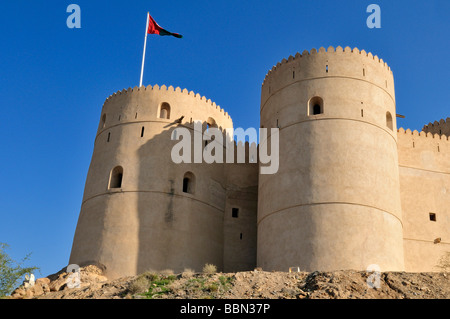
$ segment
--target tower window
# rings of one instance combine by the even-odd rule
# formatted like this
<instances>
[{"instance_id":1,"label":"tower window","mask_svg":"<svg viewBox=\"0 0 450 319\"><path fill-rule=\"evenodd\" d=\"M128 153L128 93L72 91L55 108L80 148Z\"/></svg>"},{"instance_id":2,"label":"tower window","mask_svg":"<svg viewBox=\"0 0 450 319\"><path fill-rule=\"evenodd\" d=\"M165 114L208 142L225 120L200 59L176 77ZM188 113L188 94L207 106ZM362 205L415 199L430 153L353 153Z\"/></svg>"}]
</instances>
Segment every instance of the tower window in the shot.
<instances>
[{"instance_id":1,"label":"tower window","mask_svg":"<svg viewBox=\"0 0 450 319\"><path fill-rule=\"evenodd\" d=\"M184 175L183 180L183 192L193 194L195 190L195 177L193 173L189 172L188 172Z\"/></svg>"},{"instance_id":2,"label":"tower window","mask_svg":"<svg viewBox=\"0 0 450 319\"><path fill-rule=\"evenodd\" d=\"M326 65L326 73L328 73L329 69L328 65Z\"/></svg>"},{"instance_id":3,"label":"tower window","mask_svg":"<svg viewBox=\"0 0 450 319\"><path fill-rule=\"evenodd\" d=\"M386 123L387 127L391 130L393 130L393 121L392 116L390 112L387 112L386 115Z\"/></svg>"},{"instance_id":4,"label":"tower window","mask_svg":"<svg viewBox=\"0 0 450 319\"><path fill-rule=\"evenodd\" d=\"M144 126L142 126L141 133L141 137L145 136L144 135Z\"/></svg>"},{"instance_id":5,"label":"tower window","mask_svg":"<svg viewBox=\"0 0 450 319\"><path fill-rule=\"evenodd\" d=\"M118 166L112 169L110 176L109 189L120 188L122 187L123 172L123 168L120 166Z\"/></svg>"},{"instance_id":6,"label":"tower window","mask_svg":"<svg viewBox=\"0 0 450 319\"><path fill-rule=\"evenodd\" d=\"M232 217L234 218L238 218L239 213L239 209L237 208L232 208Z\"/></svg>"},{"instance_id":7,"label":"tower window","mask_svg":"<svg viewBox=\"0 0 450 319\"><path fill-rule=\"evenodd\" d=\"M324 113L323 100L322 98L316 96L310 99L308 107L308 115L315 115L322 114Z\"/></svg>"},{"instance_id":8,"label":"tower window","mask_svg":"<svg viewBox=\"0 0 450 319\"><path fill-rule=\"evenodd\" d=\"M108 143L110 140L110 138L111 134L112 133L108 132L107 141Z\"/></svg>"},{"instance_id":9,"label":"tower window","mask_svg":"<svg viewBox=\"0 0 450 319\"><path fill-rule=\"evenodd\" d=\"M104 128L106 123L106 114L103 114L101 122L102 124L101 123L101 128Z\"/></svg>"},{"instance_id":10,"label":"tower window","mask_svg":"<svg viewBox=\"0 0 450 319\"><path fill-rule=\"evenodd\" d=\"M170 106L167 102L163 102L160 107L160 113L159 118L166 119L170 119Z\"/></svg>"},{"instance_id":11,"label":"tower window","mask_svg":"<svg viewBox=\"0 0 450 319\"><path fill-rule=\"evenodd\" d=\"M436 222L436 214L434 213L429 213L429 217L430 221L432 221Z\"/></svg>"}]
</instances>

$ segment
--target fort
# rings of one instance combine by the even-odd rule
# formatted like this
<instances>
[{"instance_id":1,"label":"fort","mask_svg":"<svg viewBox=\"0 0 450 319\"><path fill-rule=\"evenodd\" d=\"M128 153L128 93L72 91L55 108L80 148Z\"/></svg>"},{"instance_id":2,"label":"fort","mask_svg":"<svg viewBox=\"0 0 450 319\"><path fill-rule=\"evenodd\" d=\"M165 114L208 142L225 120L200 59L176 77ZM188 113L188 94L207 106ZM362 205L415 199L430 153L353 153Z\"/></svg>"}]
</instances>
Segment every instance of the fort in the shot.
<instances>
[{"instance_id":1,"label":"fort","mask_svg":"<svg viewBox=\"0 0 450 319\"><path fill-rule=\"evenodd\" d=\"M148 270L200 271L206 263L216 265L220 271L231 272L250 270L260 266L263 270L288 271L291 266L305 271L364 270L375 263L383 271L403 271L414 272L437 271L438 259L450 250L450 118L425 125L421 132L397 128L394 78L391 68L380 58L357 48L330 47L304 51L281 61L267 73L261 87L260 128L279 128L279 167L275 174L261 174L259 160L249 156L250 143L235 143L235 147L245 147L245 160L219 163L173 163L170 152L178 140L173 138L177 127L196 131L195 123L200 120L202 134L214 126L222 132L234 126L230 115L212 101L185 89L155 85L118 91L107 98L102 108L69 263L81 265L102 264L111 278L138 274ZM216 147L226 147L216 140ZM269 150L271 142L269 133L267 140Z\"/></svg>"}]
</instances>

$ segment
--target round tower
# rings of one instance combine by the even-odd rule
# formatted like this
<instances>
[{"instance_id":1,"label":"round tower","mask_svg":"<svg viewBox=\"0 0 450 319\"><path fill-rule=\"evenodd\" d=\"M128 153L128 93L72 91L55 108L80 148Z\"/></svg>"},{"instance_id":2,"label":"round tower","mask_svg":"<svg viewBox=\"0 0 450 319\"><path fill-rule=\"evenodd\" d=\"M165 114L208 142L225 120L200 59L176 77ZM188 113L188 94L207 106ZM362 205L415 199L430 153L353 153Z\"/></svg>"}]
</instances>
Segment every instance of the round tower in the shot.
<instances>
[{"instance_id":1,"label":"round tower","mask_svg":"<svg viewBox=\"0 0 450 319\"><path fill-rule=\"evenodd\" d=\"M395 98L393 74L387 64L377 57L357 49L331 47L326 49L306 51L279 63L270 70L262 84L261 105L261 126L265 128L279 127L279 170L275 175L259 175L258 212L258 265L264 269L285 271L294 266L307 271L321 270L326 271L345 269L366 270L369 265L376 264L383 271L404 270L402 223L399 184Z\"/></svg>"},{"instance_id":2,"label":"round tower","mask_svg":"<svg viewBox=\"0 0 450 319\"><path fill-rule=\"evenodd\" d=\"M194 121L202 121L202 132L208 124L222 128L233 128L231 117L214 103L199 95L177 88L156 85L120 91L109 97L103 105L92 158L87 177L81 209L69 262L75 264L97 263L105 266L109 278L138 274L151 269L156 271L168 269L179 272L189 268L199 272L206 263L215 264L220 270L223 260L223 216L225 193L223 186L225 178L222 164L215 165L188 163L175 164L171 158L171 150L180 137L175 137L174 128L185 127L194 135Z\"/></svg>"}]
</instances>

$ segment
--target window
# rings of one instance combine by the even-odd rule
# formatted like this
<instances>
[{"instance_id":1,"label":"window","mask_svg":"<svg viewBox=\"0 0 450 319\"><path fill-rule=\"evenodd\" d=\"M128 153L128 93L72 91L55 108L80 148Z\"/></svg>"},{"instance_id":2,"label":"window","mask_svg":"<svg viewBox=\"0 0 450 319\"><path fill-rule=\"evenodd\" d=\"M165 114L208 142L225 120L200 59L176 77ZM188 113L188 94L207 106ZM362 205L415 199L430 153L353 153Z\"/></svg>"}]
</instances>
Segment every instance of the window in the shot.
<instances>
[{"instance_id":1,"label":"window","mask_svg":"<svg viewBox=\"0 0 450 319\"><path fill-rule=\"evenodd\" d=\"M393 121L392 116L390 112L387 112L386 115L386 123L387 127L391 130L393 130Z\"/></svg>"},{"instance_id":2,"label":"window","mask_svg":"<svg viewBox=\"0 0 450 319\"><path fill-rule=\"evenodd\" d=\"M237 208L232 208L232 217L234 218L238 218L239 213L239 209Z\"/></svg>"},{"instance_id":3,"label":"window","mask_svg":"<svg viewBox=\"0 0 450 319\"><path fill-rule=\"evenodd\" d=\"M183 178L183 192L193 194L195 190L195 177L193 173L189 172L186 172Z\"/></svg>"},{"instance_id":4,"label":"window","mask_svg":"<svg viewBox=\"0 0 450 319\"><path fill-rule=\"evenodd\" d=\"M217 124L215 120L213 118L209 117L206 122L206 131L208 131L210 127L216 127L217 129Z\"/></svg>"},{"instance_id":5,"label":"window","mask_svg":"<svg viewBox=\"0 0 450 319\"><path fill-rule=\"evenodd\" d=\"M106 123L106 114L103 114L101 122L101 128L104 128Z\"/></svg>"},{"instance_id":6,"label":"window","mask_svg":"<svg viewBox=\"0 0 450 319\"><path fill-rule=\"evenodd\" d=\"M432 221L436 222L436 214L434 213L429 213L429 217L430 221Z\"/></svg>"},{"instance_id":7,"label":"window","mask_svg":"<svg viewBox=\"0 0 450 319\"><path fill-rule=\"evenodd\" d=\"M110 140L110 138L111 134L112 133L108 132L107 141L108 143Z\"/></svg>"},{"instance_id":8,"label":"window","mask_svg":"<svg viewBox=\"0 0 450 319\"><path fill-rule=\"evenodd\" d=\"M144 126L142 126L141 133L141 137L145 136L144 135Z\"/></svg>"},{"instance_id":9,"label":"window","mask_svg":"<svg viewBox=\"0 0 450 319\"><path fill-rule=\"evenodd\" d=\"M123 172L123 168L120 166L118 166L112 169L110 176L109 189L120 188L122 187Z\"/></svg>"},{"instance_id":10,"label":"window","mask_svg":"<svg viewBox=\"0 0 450 319\"><path fill-rule=\"evenodd\" d=\"M316 96L310 99L308 109L308 115L317 115L322 114L324 113L323 102L322 98Z\"/></svg>"},{"instance_id":11,"label":"window","mask_svg":"<svg viewBox=\"0 0 450 319\"><path fill-rule=\"evenodd\" d=\"M163 102L160 107L160 113L159 118L166 119L170 119L170 106L167 102Z\"/></svg>"}]
</instances>

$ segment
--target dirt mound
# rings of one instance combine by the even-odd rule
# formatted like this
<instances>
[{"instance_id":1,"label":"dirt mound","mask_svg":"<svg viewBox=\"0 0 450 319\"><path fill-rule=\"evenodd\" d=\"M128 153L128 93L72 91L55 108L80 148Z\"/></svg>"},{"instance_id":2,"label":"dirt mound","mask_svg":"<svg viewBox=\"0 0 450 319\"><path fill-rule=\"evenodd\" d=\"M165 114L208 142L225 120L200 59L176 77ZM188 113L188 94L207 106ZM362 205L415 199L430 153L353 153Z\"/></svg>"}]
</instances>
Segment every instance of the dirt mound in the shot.
<instances>
[{"instance_id":1,"label":"dirt mound","mask_svg":"<svg viewBox=\"0 0 450 319\"><path fill-rule=\"evenodd\" d=\"M252 271L233 273L224 273L204 274L194 273L170 274L148 272L141 275L109 280L104 276L101 267L90 265L81 268L79 273L80 284L75 287L71 282L74 273L67 273L64 269L57 273L44 278L37 279L34 285L26 288L22 286L14 291L11 298L22 299L141 299L145 298L160 299L201 299L205 298L224 299L407 299L450 299L450 273L420 273L390 272L382 273L377 277L372 273L353 271L317 272L298 272L292 273L280 272Z\"/></svg>"}]
</instances>

